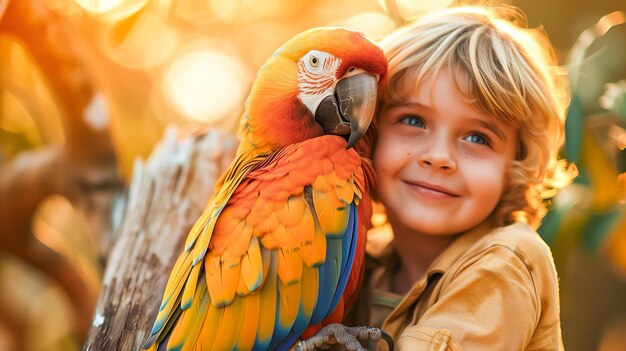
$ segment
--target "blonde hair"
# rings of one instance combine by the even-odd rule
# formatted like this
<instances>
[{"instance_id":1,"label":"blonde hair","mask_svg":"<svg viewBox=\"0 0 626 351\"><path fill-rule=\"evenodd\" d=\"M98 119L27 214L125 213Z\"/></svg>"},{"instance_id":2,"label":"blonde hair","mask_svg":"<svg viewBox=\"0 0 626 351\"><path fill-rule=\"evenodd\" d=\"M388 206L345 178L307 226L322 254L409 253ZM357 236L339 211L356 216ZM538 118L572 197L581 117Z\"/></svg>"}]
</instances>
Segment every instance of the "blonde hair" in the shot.
<instances>
[{"instance_id":1,"label":"blonde hair","mask_svg":"<svg viewBox=\"0 0 626 351\"><path fill-rule=\"evenodd\" d=\"M494 116L515 127L518 132L518 155L509 174L509 182L491 217L499 226L522 220L537 228L546 211L545 200L553 196L559 188L567 184L575 176L572 168L567 169L564 161L558 161L558 152L564 141L564 121L568 93L559 74L553 49L543 32L527 28L525 15L513 7L458 7L444 10L428 15L398 30L383 41L381 45L389 61L389 71L381 86L381 106L405 100L427 76L433 76L443 69L450 69L450 77L458 77L458 69L468 76L469 86L461 88L461 80L455 79L454 86L462 99L478 110Z\"/></svg>"}]
</instances>

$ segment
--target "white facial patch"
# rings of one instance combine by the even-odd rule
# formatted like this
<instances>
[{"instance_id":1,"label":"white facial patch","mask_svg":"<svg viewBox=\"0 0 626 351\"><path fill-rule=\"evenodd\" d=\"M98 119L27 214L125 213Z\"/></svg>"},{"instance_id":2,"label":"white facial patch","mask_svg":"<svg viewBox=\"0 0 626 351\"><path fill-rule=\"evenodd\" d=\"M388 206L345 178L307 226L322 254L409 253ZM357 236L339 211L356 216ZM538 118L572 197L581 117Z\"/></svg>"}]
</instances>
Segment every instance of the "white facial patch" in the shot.
<instances>
[{"instance_id":1,"label":"white facial patch","mask_svg":"<svg viewBox=\"0 0 626 351\"><path fill-rule=\"evenodd\" d=\"M324 98L334 93L334 88L337 81L336 76L337 70L341 63L340 59L328 53L315 50L311 50L298 61L298 76L299 92L298 96L304 105L314 114L317 108Z\"/></svg>"}]
</instances>

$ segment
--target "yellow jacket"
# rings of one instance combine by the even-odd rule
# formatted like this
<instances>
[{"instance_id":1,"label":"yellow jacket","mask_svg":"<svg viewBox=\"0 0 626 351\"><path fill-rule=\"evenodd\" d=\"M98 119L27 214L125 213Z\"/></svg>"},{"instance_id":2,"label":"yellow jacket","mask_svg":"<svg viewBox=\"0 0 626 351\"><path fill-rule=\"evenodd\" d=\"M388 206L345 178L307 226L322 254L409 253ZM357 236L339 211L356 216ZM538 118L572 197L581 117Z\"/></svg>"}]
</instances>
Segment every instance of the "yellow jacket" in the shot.
<instances>
[{"instance_id":1,"label":"yellow jacket","mask_svg":"<svg viewBox=\"0 0 626 351\"><path fill-rule=\"evenodd\" d=\"M366 274L367 291L361 296L356 306L366 303L370 308L357 308L355 319L346 322L379 326L394 338L397 350L563 350L560 323L558 281L550 250L534 230L521 222L512 225L495 229L484 224L461 235L447 247L430 266L422 278L413 285L408 294L403 297L390 292L392 273L398 262L389 243L375 243L378 239L374 234L368 248L373 257L370 274ZM379 349L385 347L384 342L379 342Z\"/></svg>"}]
</instances>

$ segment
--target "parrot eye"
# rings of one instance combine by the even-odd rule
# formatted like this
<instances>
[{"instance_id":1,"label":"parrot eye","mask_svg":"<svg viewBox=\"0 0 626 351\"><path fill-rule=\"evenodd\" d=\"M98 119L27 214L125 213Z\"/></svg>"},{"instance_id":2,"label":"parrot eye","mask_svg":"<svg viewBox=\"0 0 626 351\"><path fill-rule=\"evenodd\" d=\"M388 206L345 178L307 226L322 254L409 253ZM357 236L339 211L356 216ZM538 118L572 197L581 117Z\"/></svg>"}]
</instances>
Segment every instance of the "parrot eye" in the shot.
<instances>
[{"instance_id":1,"label":"parrot eye","mask_svg":"<svg viewBox=\"0 0 626 351\"><path fill-rule=\"evenodd\" d=\"M319 59L315 56L311 56L309 60L311 66L314 67L318 67L319 63Z\"/></svg>"},{"instance_id":2,"label":"parrot eye","mask_svg":"<svg viewBox=\"0 0 626 351\"><path fill-rule=\"evenodd\" d=\"M335 73L341 62L339 59L325 52L315 50L311 50L301 57L299 61L303 66L302 68L310 73L318 75L323 74L333 75Z\"/></svg>"}]
</instances>

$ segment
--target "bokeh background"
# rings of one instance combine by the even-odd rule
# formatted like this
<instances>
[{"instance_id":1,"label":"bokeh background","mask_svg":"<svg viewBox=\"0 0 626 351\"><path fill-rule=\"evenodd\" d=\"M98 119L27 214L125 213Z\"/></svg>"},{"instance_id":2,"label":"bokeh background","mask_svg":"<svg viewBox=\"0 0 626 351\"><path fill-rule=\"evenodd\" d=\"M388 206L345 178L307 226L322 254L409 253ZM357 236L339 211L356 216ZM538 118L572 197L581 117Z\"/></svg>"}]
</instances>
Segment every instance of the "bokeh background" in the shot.
<instances>
[{"instance_id":1,"label":"bokeh background","mask_svg":"<svg viewBox=\"0 0 626 351\"><path fill-rule=\"evenodd\" d=\"M103 265L119 215L114 211L117 199L131 180L134 160L146 158L170 125L180 129L219 128L233 132L255 72L275 49L295 34L310 27L336 25L361 30L376 41L414 17L434 9L469 2L445 0L0 0L0 350L79 350L92 320L92 310L99 292ZM539 231L553 250L561 281L563 339L567 350L626 350L626 244L625 187L626 101L626 0L520 0L482 2L514 5L526 11L530 27L543 27L556 48L560 64L568 68L573 95L567 129L567 147L562 154L575 162L581 176L551 203L551 210Z\"/></svg>"}]
</instances>

